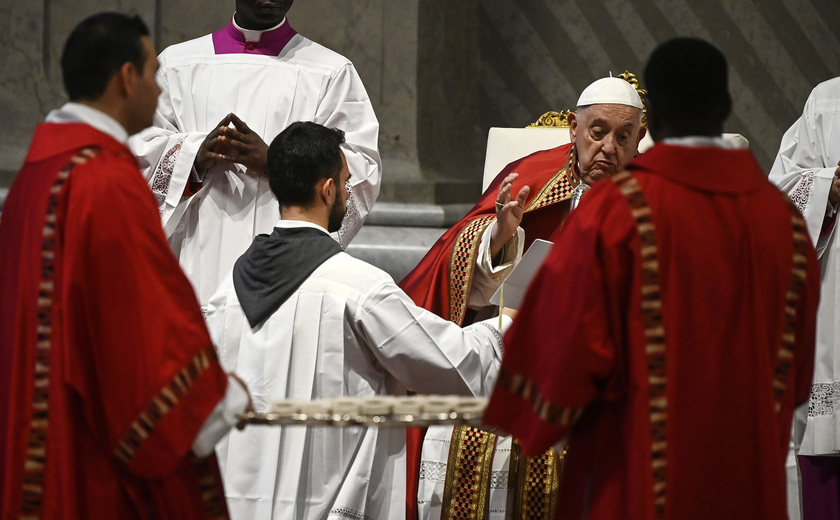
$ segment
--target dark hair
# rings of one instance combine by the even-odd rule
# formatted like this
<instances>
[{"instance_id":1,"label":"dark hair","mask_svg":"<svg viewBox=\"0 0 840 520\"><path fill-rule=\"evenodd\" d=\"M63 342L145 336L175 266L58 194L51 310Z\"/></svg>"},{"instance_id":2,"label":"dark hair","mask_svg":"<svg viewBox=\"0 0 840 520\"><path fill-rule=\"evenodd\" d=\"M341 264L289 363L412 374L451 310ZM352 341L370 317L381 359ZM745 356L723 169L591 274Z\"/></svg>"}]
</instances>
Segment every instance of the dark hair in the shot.
<instances>
[{"instance_id":1,"label":"dark hair","mask_svg":"<svg viewBox=\"0 0 840 520\"><path fill-rule=\"evenodd\" d=\"M137 15L132 17L114 12L106 12L90 16L77 25L68 38L63 50L61 60L62 73L65 89L71 101L97 99L103 94L109 81L125 63L131 62L140 74L142 73L146 58L141 38L150 35L147 26Z\"/></svg>"},{"instance_id":2,"label":"dark hair","mask_svg":"<svg viewBox=\"0 0 840 520\"><path fill-rule=\"evenodd\" d=\"M277 198L281 207L296 206L308 207L314 202L315 187L319 179L332 178L338 183L342 164L340 144L345 142L344 131L337 129L331 129L312 122L294 122L276 137L269 146L267 162L270 188Z\"/></svg>"},{"instance_id":3,"label":"dark hair","mask_svg":"<svg viewBox=\"0 0 840 520\"><path fill-rule=\"evenodd\" d=\"M723 54L710 43L696 38L675 38L660 45L652 52L645 69L645 87L648 92L647 97L656 113L674 128L693 127L700 125L721 125L728 115L731 107L731 100L728 88L727 61Z\"/></svg>"}]
</instances>

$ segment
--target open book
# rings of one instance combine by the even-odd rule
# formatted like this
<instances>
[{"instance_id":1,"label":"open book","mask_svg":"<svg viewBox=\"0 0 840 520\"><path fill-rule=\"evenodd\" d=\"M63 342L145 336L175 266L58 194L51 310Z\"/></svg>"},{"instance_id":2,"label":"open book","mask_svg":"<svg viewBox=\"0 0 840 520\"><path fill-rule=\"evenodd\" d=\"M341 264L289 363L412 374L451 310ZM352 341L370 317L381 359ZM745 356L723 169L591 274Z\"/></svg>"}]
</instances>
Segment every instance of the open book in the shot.
<instances>
[{"instance_id":1,"label":"open book","mask_svg":"<svg viewBox=\"0 0 840 520\"><path fill-rule=\"evenodd\" d=\"M553 242L537 239L532 244L523 256L521 260L490 300L492 304L509 308L518 309L521 304L530 283L553 245Z\"/></svg>"}]
</instances>

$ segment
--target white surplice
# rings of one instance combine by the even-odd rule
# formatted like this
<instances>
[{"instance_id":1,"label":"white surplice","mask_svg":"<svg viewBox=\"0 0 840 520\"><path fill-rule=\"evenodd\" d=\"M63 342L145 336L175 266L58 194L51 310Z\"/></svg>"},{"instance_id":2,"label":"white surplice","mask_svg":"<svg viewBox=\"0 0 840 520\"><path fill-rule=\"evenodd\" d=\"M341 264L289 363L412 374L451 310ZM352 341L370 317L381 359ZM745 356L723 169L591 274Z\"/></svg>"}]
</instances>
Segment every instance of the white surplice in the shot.
<instances>
[{"instance_id":1,"label":"white surplice","mask_svg":"<svg viewBox=\"0 0 840 520\"><path fill-rule=\"evenodd\" d=\"M828 200L831 184L840 160L840 77L818 84L808 98L802 115L788 130L782 138L780 149L769 174L769 179L780 187L800 210L805 218L811 238L817 250L821 268L821 296L817 318L817 333L813 385L807 409L799 409L794 416L791 454L787 463L789 515L791 520L800 519L799 500L799 481L795 455L840 455L840 335L840 306L840 243L837 239L836 225L828 232L822 232L823 224L835 212Z\"/></svg>"},{"instance_id":2,"label":"white surplice","mask_svg":"<svg viewBox=\"0 0 840 520\"><path fill-rule=\"evenodd\" d=\"M252 330L242 311L229 274L209 303L207 322L224 367L242 377L251 391L256 411L266 411L275 400L404 395L407 388L425 394L489 395L501 358L501 336L497 318L462 328L415 305L384 271L341 252L324 262L272 316ZM217 448L232 519L353 518L404 518L405 501L405 430L389 428L358 428L250 426L243 431L234 431ZM278 226L312 225L290 221L279 221ZM505 328L511 320L505 316Z\"/></svg>"},{"instance_id":3,"label":"white surplice","mask_svg":"<svg viewBox=\"0 0 840 520\"><path fill-rule=\"evenodd\" d=\"M381 164L378 148L378 122L363 84L351 61L297 33L277 57L252 54L215 54L212 36L208 35L169 47L161 53L158 80L162 90L153 127L132 138L131 146L140 159L145 175L158 199L164 227L174 251L196 291L200 304L204 306L236 259L247 249L257 234L269 233L279 217L278 203L270 190L266 173L250 171L240 164L218 163L204 174L201 190L190 198L183 196L192 174L195 156L206 135L229 113L233 112L269 144L278 133L295 121L311 121L345 131L347 141L343 148L350 172L351 196L344 225L337 237L344 248L361 227L379 192Z\"/></svg>"}]
</instances>

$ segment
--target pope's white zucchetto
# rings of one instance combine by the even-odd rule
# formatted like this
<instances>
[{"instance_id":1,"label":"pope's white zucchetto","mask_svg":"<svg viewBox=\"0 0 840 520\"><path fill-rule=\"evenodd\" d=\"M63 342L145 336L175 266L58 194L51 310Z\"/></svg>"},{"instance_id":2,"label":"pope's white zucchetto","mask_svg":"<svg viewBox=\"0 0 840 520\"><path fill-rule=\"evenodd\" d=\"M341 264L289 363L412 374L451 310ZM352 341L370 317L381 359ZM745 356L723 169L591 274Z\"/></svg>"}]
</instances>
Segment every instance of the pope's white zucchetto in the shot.
<instances>
[{"instance_id":1,"label":"pope's white zucchetto","mask_svg":"<svg viewBox=\"0 0 840 520\"><path fill-rule=\"evenodd\" d=\"M597 80L588 86L581 94L576 107L582 107L597 104L617 104L630 106L640 109L644 108L640 97L636 89L628 82L620 78L614 77L605 77Z\"/></svg>"}]
</instances>

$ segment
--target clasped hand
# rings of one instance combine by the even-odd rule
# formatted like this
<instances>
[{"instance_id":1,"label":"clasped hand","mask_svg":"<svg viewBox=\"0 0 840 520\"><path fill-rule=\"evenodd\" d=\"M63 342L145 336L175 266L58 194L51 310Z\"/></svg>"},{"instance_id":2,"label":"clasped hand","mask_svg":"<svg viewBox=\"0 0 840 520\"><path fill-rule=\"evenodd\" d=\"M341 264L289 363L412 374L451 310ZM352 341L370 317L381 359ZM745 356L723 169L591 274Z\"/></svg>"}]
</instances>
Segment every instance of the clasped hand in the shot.
<instances>
[{"instance_id":1,"label":"clasped hand","mask_svg":"<svg viewBox=\"0 0 840 520\"><path fill-rule=\"evenodd\" d=\"M249 128L247 124L240 120L235 114L230 113L209 133L200 147L196 156L195 164L198 169L205 171L210 168L218 161L228 161L241 164L254 172L263 173L267 168L267 156L268 146L259 135Z\"/></svg>"}]
</instances>

